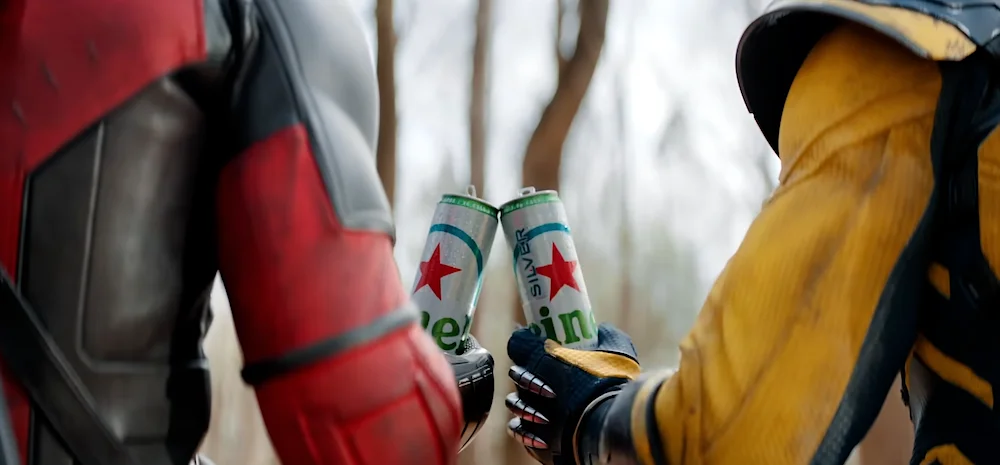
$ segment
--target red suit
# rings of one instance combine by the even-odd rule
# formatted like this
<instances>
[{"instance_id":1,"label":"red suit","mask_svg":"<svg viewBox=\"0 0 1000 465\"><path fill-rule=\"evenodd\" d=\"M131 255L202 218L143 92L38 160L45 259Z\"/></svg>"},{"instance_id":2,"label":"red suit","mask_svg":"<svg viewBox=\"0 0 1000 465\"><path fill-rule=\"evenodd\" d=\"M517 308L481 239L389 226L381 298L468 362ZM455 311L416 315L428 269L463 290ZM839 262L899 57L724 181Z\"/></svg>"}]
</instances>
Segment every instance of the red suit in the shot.
<instances>
[{"instance_id":1,"label":"red suit","mask_svg":"<svg viewBox=\"0 0 1000 465\"><path fill-rule=\"evenodd\" d=\"M463 422L454 373L432 341L421 333L392 257L392 218L372 157L377 131L377 94L370 52L356 15L340 0L0 0L0 262L75 372L86 401L141 465L178 465L191 461L208 425L208 372L200 344L209 321L208 296L217 269L225 282L246 364L243 377L253 385L274 447L284 465L449 464L456 460ZM52 425L75 420L46 418L9 371L4 371L5 391L23 462L33 465L79 464Z\"/></svg>"}]
</instances>

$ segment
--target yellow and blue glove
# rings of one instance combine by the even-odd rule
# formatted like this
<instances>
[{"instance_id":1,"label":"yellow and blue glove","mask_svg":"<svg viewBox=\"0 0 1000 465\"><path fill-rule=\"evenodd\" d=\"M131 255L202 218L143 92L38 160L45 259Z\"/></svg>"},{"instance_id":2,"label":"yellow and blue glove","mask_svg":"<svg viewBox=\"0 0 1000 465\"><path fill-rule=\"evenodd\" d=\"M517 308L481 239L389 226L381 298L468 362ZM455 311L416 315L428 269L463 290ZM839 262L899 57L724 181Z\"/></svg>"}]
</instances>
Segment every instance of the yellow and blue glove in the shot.
<instances>
[{"instance_id":1,"label":"yellow and blue glove","mask_svg":"<svg viewBox=\"0 0 1000 465\"><path fill-rule=\"evenodd\" d=\"M624 384L637 378L641 372L635 348L628 335L607 323L599 325L597 349L590 350L578 350L566 348L554 341L536 335L526 328L515 331L508 343L507 352L514 364L508 374L517 386L517 392L506 396L505 405L516 416L508 424L508 432L526 448L539 462L549 465L574 465L586 462L577 457L580 450L577 440L588 415L601 403L611 399Z\"/></svg>"}]
</instances>

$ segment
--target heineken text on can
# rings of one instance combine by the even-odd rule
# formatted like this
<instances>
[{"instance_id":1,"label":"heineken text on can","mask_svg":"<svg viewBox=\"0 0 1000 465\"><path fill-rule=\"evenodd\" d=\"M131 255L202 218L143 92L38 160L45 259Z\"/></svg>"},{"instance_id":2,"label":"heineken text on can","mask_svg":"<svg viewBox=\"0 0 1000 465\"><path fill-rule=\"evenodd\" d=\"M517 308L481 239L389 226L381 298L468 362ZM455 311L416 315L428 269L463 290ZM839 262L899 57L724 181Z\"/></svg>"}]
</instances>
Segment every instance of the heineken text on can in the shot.
<instances>
[{"instance_id":1,"label":"heineken text on can","mask_svg":"<svg viewBox=\"0 0 1000 465\"><path fill-rule=\"evenodd\" d=\"M481 288L484 270L498 227L498 209L475 197L475 189L470 186L468 195L445 194L436 208L413 288L412 299L421 310L422 325L442 350L454 353L459 349L469 333L475 308Z\"/></svg>"},{"instance_id":2,"label":"heineken text on can","mask_svg":"<svg viewBox=\"0 0 1000 465\"><path fill-rule=\"evenodd\" d=\"M505 237L513 252L514 270L526 319L534 332L572 348L591 349L597 346L597 327L584 281L577 259L577 254L567 223L565 210L555 190L535 192L534 188L521 189L519 197L501 206L500 216Z\"/></svg>"}]
</instances>

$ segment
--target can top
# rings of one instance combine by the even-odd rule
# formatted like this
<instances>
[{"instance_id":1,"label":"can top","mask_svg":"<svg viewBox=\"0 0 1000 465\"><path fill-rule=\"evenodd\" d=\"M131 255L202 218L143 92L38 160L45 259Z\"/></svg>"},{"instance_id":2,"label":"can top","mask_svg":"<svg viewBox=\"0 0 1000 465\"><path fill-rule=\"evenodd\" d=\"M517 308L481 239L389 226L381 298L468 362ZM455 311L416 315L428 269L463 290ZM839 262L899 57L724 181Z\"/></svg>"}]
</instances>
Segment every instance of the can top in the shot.
<instances>
[{"instance_id":1,"label":"can top","mask_svg":"<svg viewBox=\"0 0 1000 465\"><path fill-rule=\"evenodd\" d=\"M454 194L444 194L440 202L439 203L456 205L468 208L496 218L499 213L499 209L480 199L466 195Z\"/></svg>"},{"instance_id":2,"label":"can top","mask_svg":"<svg viewBox=\"0 0 1000 465\"><path fill-rule=\"evenodd\" d=\"M535 205L549 203L559 202L558 193L554 190L535 191L534 187L527 187L520 190L517 198L513 199L500 206L501 215L510 213L516 210Z\"/></svg>"}]
</instances>

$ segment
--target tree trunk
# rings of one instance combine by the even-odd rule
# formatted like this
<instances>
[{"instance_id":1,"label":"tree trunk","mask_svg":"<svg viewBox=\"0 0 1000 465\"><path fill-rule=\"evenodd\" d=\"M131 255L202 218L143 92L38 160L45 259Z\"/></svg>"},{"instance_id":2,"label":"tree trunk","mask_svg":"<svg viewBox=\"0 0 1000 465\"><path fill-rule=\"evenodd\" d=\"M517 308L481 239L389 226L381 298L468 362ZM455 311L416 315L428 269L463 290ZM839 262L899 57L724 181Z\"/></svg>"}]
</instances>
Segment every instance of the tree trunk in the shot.
<instances>
[{"instance_id":1,"label":"tree trunk","mask_svg":"<svg viewBox=\"0 0 1000 465\"><path fill-rule=\"evenodd\" d=\"M539 122L527 146L522 167L523 185L535 187L539 189L558 189L563 145L592 79L603 47L609 6L609 0L580 0L580 25L574 54L566 64L564 73L560 76L555 93L543 112Z\"/></svg>"},{"instance_id":2,"label":"tree trunk","mask_svg":"<svg viewBox=\"0 0 1000 465\"><path fill-rule=\"evenodd\" d=\"M544 110L527 146L522 167L522 186L534 186L538 189L558 189L563 145L595 72L604 42L609 4L608 0L580 0L579 8L580 24L575 50L571 58L564 64L558 45L561 30L562 18L558 19L556 43L556 64L559 77L557 87L549 103ZM514 321L522 325L527 324L517 298L512 313ZM558 15L565 13L561 0L558 4Z\"/></svg>"},{"instance_id":3,"label":"tree trunk","mask_svg":"<svg viewBox=\"0 0 1000 465\"><path fill-rule=\"evenodd\" d=\"M485 197L485 168L487 101L488 54L490 41L490 31L492 0L479 0L476 18L476 36L472 59L472 67L469 124L470 150L470 175L472 184L476 187L480 197Z\"/></svg>"},{"instance_id":4,"label":"tree trunk","mask_svg":"<svg viewBox=\"0 0 1000 465\"><path fill-rule=\"evenodd\" d=\"M377 0L375 9L377 44L376 70L380 97L380 114L378 142L376 156L378 172L390 204L394 206L396 167L397 126L395 79L395 53L396 37L393 18L393 0Z\"/></svg>"},{"instance_id":5,"label":"tree trunk","mask_svg":"<svg viewBox=\"0 0 1000 465\"><path fill-rule=\"evenodd\" d=\"M472 69L470 90L469 127L470 151L470 176L472 185L476 187L479 198L485 198L485 160L487 125L487 108L488 92L487 83L491 29L491 20L492 0L479 0L475 21L476 27L476 35L472 58ZM479 334L482 318L473 320L472 334Z\"/></svg>"}]
</instances>

